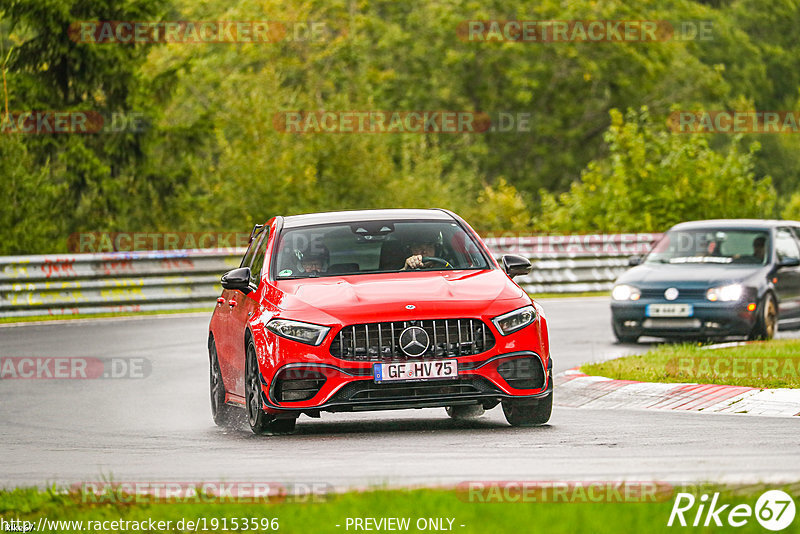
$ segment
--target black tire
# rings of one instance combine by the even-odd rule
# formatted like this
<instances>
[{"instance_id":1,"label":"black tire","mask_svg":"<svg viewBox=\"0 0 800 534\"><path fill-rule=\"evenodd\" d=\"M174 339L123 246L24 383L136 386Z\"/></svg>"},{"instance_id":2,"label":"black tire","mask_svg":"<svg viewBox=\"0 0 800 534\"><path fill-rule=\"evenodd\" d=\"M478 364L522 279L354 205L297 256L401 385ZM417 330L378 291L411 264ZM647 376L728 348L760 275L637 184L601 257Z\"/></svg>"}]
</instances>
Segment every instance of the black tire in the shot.
<instances>
[{"instance_id":1,"label":"black tire","mask_svg":"<svg viewBox=\"0 0 800 534\"><path fill-rule=\"evenodd\" d=\"M475 404L473 405L458 405L445 407L447 414L452 418L456 420L468 420L475 419L481 416L486 412L482 405Z\"/></svg>"},{"instance_id":2,"label":"black tire","mask_svg":"<svg viewBox=\"0 0 800 534\"><path fill-rule=\"evenodd\" d=\"M209 343L210 392L211 410L213 421L217 426L226 427L233 426L237 420L237 411L235 407L226 404L225 400L226 394L214 340L210 338Z\"/></svg>"},{"instance_id":3,"label":"black tire","mask_svg":"<svg viewBox=\"0 0 800 534\"><path fill-rule=\"evenodd\" d=\"M253 433L260 435L285 434L295 431L296 418L276 419L274 415L266 413L263 409L261 378L254 343L250 338L247 343L245 373L246 406L248 422Z\"/></svg>"},{"instance_id":4,"label":"black tire","mask_svg":"<svg viewBox=\"0 0 800 534\"><path fill-rule=\"evenodd\" d=\"M619 343L633 344L637 343L639 336L635 335L626 335L621 333L619 328L616 322L612 322L613 331L616 338Z\"/></svg>"},{"instance_id":5,"label":"black tire","mask_svg":"<svg viewBox=\"0 0 800 534\"><path fill-rule=\"evenodd\" d=\"M536 399L528 400L503 400L502 405L504 414L509 424L516 427L526 427L542 425L549 421L552 411L552 402L553 394L552 390L547 396Z\"/></svg>"},{"instance_id":6,"label":"black tire","mask_svg":"<svg viewBox=\"0 0 800 534\"><path fill-rule=\"evenodd\" d=\"M778 328L778 323L777 304L773 295L768 292L763 299L761 304L758 308L758 317L755 325L751 333L748 337L752 340L768 340L773 338L777 332Z\"/></svg>"}]
</instances>

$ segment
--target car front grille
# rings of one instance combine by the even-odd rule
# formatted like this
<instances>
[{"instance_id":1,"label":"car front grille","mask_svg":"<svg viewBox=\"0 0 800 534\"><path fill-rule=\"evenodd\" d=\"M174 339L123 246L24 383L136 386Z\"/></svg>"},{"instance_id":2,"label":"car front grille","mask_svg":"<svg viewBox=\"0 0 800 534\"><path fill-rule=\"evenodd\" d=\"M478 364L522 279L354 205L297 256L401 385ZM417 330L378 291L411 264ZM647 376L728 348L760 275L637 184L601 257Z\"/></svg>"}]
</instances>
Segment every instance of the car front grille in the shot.
<instances>
[{"instance_id":1,"label":"car front grille","mask_svg":"<svg viewBox=\"0 0 800 534\"><path fill-rule=\"evenodd\" d=\"M400 335L407 327L416 326L424 328L430 342L427 350L418 357L423 358L467 356L482 353L492 348L495 343L494 336L484 322L478 319L437 319L431 320L401 321L363 324L346 326L335 337L330 348L331 355L345 360L362 361L404 360L409 357L400 349Z\"/></svg>"},{"instance_id":2,"label":"car front grille","mask_svg":"<svg viewBox=\"0 0 800 534\"><path fill-rule=\"evenodd\" d=\"M678 288L679 294L676 300L699 299L705 299L706 289L698 288L683 288L685 289ZM656 289L650 288L641 289L641 299L665 299L664 294L667 288L660 288Z\"/></svg>"}]
</instances>

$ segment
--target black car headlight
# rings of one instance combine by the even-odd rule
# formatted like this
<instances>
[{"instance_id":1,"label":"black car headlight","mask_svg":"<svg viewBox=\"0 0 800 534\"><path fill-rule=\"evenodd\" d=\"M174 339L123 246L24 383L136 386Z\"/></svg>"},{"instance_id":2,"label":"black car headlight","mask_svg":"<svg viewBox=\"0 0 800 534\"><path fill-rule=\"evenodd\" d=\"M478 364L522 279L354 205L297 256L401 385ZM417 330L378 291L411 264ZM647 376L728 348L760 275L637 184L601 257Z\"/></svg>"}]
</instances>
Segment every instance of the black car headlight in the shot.
<instances>
[{"instance_id":1,"label":"black car headlight","mask_svg":"<svg viewBox=\"0 0 800 534\"><path fill-rule=\"evenodd\" d=\"M273 319L265 326L268 330L280 336L291 340L316 346L321 344L330 329L329 327L285 319Z\"/></svg>"},{"instance_id":2,"label":"black car headlight","mask_svg":"<svg viewBox=\"0 0 800 534\"><path fill-rule=\"evenodd\" d=\"M532 305L529 305L499 316L492 319L492 321L502 335L507 335L523 328L534 322L538 316L537 312Z\"/></svg>"}]
</instances>

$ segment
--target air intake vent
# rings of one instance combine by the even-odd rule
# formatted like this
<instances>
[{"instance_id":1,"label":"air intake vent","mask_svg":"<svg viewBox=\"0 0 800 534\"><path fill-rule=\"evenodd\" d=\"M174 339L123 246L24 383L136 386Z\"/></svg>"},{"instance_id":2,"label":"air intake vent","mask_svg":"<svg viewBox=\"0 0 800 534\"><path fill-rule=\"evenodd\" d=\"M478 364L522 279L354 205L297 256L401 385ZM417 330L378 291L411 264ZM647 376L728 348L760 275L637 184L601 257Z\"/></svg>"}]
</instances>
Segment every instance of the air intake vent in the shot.
<instances>
[{"instance_id":1,"label":"air intake vent","mask_svg":"<svg viewBox=\"0 0 800 534\"><path fill-rule=\"evenodd\" d=\"M506 361L500 364L497 369L498 373L506 380L511 387L518 389L539 389L543 388L545 384L543 364L538 358L517 358L515 359Z\"/></svg>"},{"instance_id":2,"label":"air intake vent","mask_svg":"<svg viewBox=\"0 0 800 534\"><path fill-rule=\"evenodd\" d=\"M287 369L279 373L274 382L274 387L273 394L277 401L282 402L296 402L309 400L317 394L324 384L326 380L325 376L319 372L302 369Z\"/></svg>"}]
</instances>

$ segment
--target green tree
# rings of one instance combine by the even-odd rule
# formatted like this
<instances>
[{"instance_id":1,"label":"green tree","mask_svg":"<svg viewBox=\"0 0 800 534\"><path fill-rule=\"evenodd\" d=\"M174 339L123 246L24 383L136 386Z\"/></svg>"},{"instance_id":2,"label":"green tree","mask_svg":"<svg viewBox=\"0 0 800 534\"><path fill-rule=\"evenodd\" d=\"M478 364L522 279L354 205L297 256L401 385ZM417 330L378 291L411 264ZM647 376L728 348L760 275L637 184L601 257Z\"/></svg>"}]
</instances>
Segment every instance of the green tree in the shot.
<instances>
[{"instance_id":1,"label":"green tree","mask_svg":"<svg viewBox=\"0 0 800 534\"><path fill-rule=\"evenodd\" d=\"M743 153L735 142L725 154L711 149L706 136L701 134L679 135L652 121L646 107L637 112L630 109L625 117L617 110L611 110L611 127L604 136L609 148L608 156L591 162L582 174L581 181L572 185L569 191L558 196L546 192L542 193L541 229L556 232L662 232L673 224L687 220L718 218L770 217L775 215L776 195L769 177L756 181L753 171L755 154L759 146L752 145Z\"/></svg>"},{"instance_id":2,"label":"green tree","mask_svg":"<svg viewBox=\"0 0 800 534\"><path fill-rule=\"evenodd\" d=\"M35 165L32 157L18 137L0 134L0 196L3 200L3 207L0 211L0 227L2 234L0 241L0 255L29 254L33 252L58 250L65 248L66 240L61 231L63 220L57 216L63 192L62 188L49 180L48 165Z\"/></svg>"}]
</instances>

